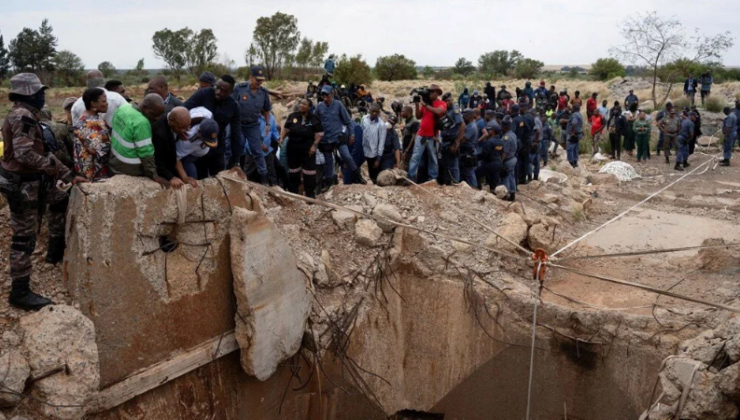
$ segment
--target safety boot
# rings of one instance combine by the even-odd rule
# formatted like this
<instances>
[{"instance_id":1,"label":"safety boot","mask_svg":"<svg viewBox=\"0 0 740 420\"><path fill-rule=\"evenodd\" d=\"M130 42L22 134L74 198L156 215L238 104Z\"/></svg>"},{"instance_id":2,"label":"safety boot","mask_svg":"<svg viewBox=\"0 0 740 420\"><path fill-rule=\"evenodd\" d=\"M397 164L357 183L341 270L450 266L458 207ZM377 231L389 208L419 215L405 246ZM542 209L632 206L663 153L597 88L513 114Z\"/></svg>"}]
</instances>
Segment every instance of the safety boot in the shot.
<instances>
[{"instance_id":1,"label":"safety boot","mask_svg":"<svg viewBox=\"0 0 740 420\"><path fill-rule=\"evenodd\" d=\"M683 167L686 168L690 166L690 165L686 159L683 163Z\"/></svg>"},{"instance_id":2,"label":"safety boot","mask_svg":"<svg viewBox=\"0 0 740 420\"><path fill-rule=\"evenodd\" d=\"M719 164L719 166L723 166L728 167L730 166L730 160L728 159L723 159Z\"/></svg>"},{"instance_id":3,"label":"safety boot","mask_svg":"<svg viewBox=\"0 0 740 420\"><path fill-rule=\"evenodd\" d=\"M680 171L684 171L684 170L680 163L678 162L677 161L674 167L675 170Z\"/></svg>"},{"instance_id":4,"label":"safety boot","mask_svg":"<svg viewBox=\"0 0 740 420\"><path fill-rule=\"evenodd\" d=\"M368 183L367 182L362 176L361 170L358 168L354 173L354 177L357 183L364 185Z\"/></svg>"},{"instance_id":5,"label":"safety boot","mask_svg":"<svg viewBox=\"0 0 740 420\"><path fill-rule=\"evenodd\" d=\"M50 264L56 264L62 261L65 253L66 242L64 237L51 237L49 240L48 248L46 256L45 261Z\"/></svg>"},{"instance_id":6,"label":"safety boot","mask_svg":"<svg viewBox=\"0 0 740 420\"><path fill-rule=\"evenodd\" d=\"M30 290L30 276L24 276L24 277L13 279L9 299L10 306L11 305L21 309L29 311L36 311L48 305L54 304L51 300L35 293Z\"/></svg>"}]
</instances>

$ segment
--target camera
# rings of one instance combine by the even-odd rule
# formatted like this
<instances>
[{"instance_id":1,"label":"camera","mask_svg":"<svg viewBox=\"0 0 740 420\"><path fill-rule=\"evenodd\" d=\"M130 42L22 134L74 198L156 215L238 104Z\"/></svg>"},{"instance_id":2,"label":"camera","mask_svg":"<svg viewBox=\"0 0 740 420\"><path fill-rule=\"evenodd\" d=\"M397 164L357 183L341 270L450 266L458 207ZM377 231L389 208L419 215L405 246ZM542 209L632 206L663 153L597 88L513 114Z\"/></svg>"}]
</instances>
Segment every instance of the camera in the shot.
<instances>
[{"instance_id":1,"label":"camera","mask_svg":"<svg viewBox=\"0 0 740 420\"><path fill-rule=\"evenodd\" d=\"M412 89L410 93L412 96L413 103L420 103L423 98L424 103L428 104L432 104L431 95L431 91L425 85L424 87Z\"/></svg>"}]
</instances>

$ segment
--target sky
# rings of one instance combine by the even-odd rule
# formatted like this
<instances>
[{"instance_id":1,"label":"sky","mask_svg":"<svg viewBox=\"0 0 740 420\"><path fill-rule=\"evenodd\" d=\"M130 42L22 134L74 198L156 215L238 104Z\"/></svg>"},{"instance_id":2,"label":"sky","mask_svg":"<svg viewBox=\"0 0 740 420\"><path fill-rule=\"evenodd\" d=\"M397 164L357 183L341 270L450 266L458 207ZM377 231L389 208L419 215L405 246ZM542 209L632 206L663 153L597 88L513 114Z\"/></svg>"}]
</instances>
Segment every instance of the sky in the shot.
<instances>
[{"instance_id":1,"label":"sky","mask_svg":"<svg viewBox=\"0 0 740 420\"><path fill-rule=\"evenodd\" d=\"M38 28L43 18L48 18L59 41L58 50L70 50L82 58L86 68L92 68L102 61L110 61L119 69L133 68L141 57L145 59L145 68L164 68L164 63L154 57L151 38L155 31L165 28L176 30L186 26L194 30L211 28L216 36L221 61L232 59L237 66L245 65L244 58L257 18L280 11L296 16L302 37L328 42L331 54L361 54L373 66L377 57L399 53L416 61L417 65L450 66L461 56L475 63L481 54L495 50L519 50L524 56L540 60L547 64L589 64L609 54L609 47L620 43L618 25L626 18L653 11L679 18L686 29L696 28L708 35L733 30L740 12L740 3L715 0L623 0L619 1L549 0L377 0L367 1L345 0L273 0L258 2L251 0L32 0L14 1L3 1L0 29L6 44L25 27ZM724 65L740 67L740 39L735 39L735 45L724 55Z\"/></svg>"}]
</instances>

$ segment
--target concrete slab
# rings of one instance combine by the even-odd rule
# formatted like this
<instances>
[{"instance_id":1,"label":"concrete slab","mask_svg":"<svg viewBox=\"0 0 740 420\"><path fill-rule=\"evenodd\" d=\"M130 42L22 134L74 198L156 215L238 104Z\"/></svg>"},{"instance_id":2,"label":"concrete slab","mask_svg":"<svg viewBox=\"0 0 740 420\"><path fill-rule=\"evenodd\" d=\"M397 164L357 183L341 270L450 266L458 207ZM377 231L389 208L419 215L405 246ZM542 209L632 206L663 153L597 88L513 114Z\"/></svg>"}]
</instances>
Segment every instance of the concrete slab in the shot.
<instances>
[{"instance_id":1,"label":"concrete slab","mask_svg":"<svg viewBox=\"0 0 740 420\"><path fill-rule=\"evenodd\" d=\"M232 217L230 237L231 264L234 281L234 291L237 301L236 338L241 350L241 364L245 372L263 381L268 379L276 370L279 363L294 355L299 350L310 307L305 277L298 269L292 249L287 241L268 218L256 212L236 207Z\"/></svg>"}]
</instances>

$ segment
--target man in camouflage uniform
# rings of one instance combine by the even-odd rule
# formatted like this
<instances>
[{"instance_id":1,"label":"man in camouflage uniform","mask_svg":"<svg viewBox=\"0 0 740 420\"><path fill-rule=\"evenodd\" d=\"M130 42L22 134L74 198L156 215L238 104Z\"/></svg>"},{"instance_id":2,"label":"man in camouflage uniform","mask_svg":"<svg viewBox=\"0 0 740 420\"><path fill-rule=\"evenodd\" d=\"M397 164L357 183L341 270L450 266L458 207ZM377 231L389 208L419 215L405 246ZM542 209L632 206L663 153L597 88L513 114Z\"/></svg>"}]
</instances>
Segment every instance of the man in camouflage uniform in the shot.
<instances>
[{"instance_id":1,"label":"man in camouflage uniform","mask_svg":"<svg viewBox=\"0 0 740 420\"><path fill-rule=\"evenodd\" d=\"M65 244L65 216L69 195L55 187L56 181L70 182L74 184L84 179L72 176L71 171L46 149L40 124L40 110L44 107L46 86L42 85L38 77L30 73L22 73L12 77L9 98L13 105L2 127L4 146L4 156L0 168L0 191L7 201L10 211L10 223L13 235L10 252L10 271L12 286L9 301L11 305L28 310L36 310L53 303L48 299L30 291L30 279L32 268L31 256L35 248L39 215L43 214L46 204L49 203L48 228L50 237L46 261L55 264L63 259Z\"/></svg>"}]
</instances>

